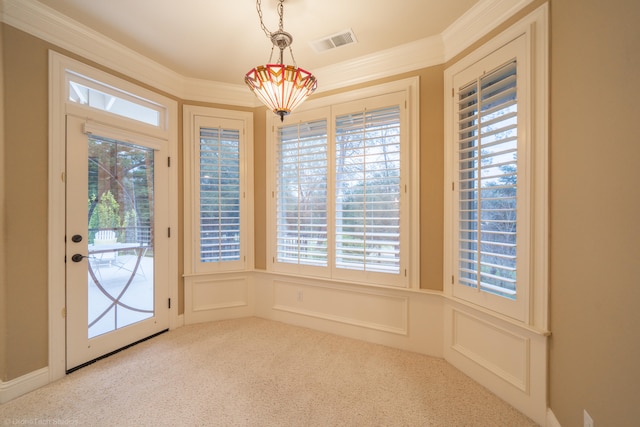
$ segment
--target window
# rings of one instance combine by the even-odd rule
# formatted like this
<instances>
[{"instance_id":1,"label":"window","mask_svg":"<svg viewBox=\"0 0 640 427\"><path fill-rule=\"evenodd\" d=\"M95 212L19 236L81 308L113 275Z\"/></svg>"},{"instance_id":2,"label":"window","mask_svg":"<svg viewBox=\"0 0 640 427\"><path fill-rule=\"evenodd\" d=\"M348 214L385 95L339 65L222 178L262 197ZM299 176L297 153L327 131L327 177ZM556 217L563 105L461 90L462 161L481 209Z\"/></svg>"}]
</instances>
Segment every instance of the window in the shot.
<instances>
[{"instance_id":1,"label":"window","mask_svg":"<svg viewBox=\"0 0 640 427\"><path fill-rule=\"evenodd\" d=\"M400 141L401 135L400 106L394 106L371 111L364 111L343 115L336 117L336 212L336 267L364 271L373 271L399 274L400 270L400 158L401 150Z\"/></svg>"},{"instance_id":2,"label":"window","mask_svg":"<svg viewBox=\"0 0 640 427\"><path fill-rule=\"evenodd\" d=\"M251 186L249 140L252 136L252 115L248 113L220 110L202 107L185 106L185 161L191 171L190 179L185 179L185 274L191 274L246 270L252 263L252 251L250 247L252 228L249 218L251 205L249 201Z\"/></svg>"},{"instance_id":3,"label":"window","mask_svg":"<svg viewBox=\"0 0 640 427\"><path fill-rule=\"evenodd\" d=\"M411 227L411 193L409 183L417 188L417 180L411 180L411 155L418 151L410 124L406 92L401 91L345 102L324 101L324 106L311 108L285 118L284 124L273 119L271 139L274 155L272 203L273 237L268 241L271 252L271 271L381 285L411 287L412 258L419 255L409 251L413 235L419 237L418 224Z\"/></svg>"},{"instance_id":4,"label":"window","mask_svg":"<svg viewBox=\"0 0 640 427\"><path fill-rule=\"evenodd\" d=\"M277 150L278 165L276 194L277 202L276 238L278 262L323 267L328 267L327 236L327 175L328 165L327 120L318 120L279 127L277 139L279 142Z\"/></svg>"},{"instance_id":5,"label":"window","mask_svg":"<svg viewBox=\"0 0 640 427\"><path fill-rule=\"evenodd\" d=\"M459 284L512 299L517 297L517 273L516 262L518 253L517 236L517 200L518 158L517 63L515 59L460 89L458 97L459 125L458 150L459 155L458 166L459 170L458 187L459 211L458 219L459 235L459 259L458 280Z\"/></svg>"},{"instance_id":6,"label":"window","mask_svg":"<svg viewBox=\"0 0 640 427\"><path fill-rule=\"evenodd\" d=\"M67 69L67 76L68 100L73 103L126 118L155 127L165 127L165 107L125 92L107 85L72 72Z\"/></svg>"},{"instance_id":7,"label":"window","mask_svg":"<svg viewBox=\"0 0 640 427\"><path fill-rule=\"evenodd\" d=\"M240 156L240 133L238 129L231 129L200 127L199 167L200 171L199 177L200 235L200 263L215 262L236 261L240 259Z\"/></svg>"},{"instance_id":8,"label":"window","mask_svg":"<svg viewBox=\"0 0 640 427\"><path fill-rule=\"evenodd\" d=\"M445 282L445 291L454 297L524 322L545 326L545 320L547 196L546 183L547 148L546 135L546 77L542 55L545 49L529 49L531 33L526 32L517 34L505 34L508 40L495 41L445 71L445 80L451 95L446 101L445 176L452 188L445 197L445 275L452 280ZM531 73L536 65L540 73Z\"/></svg>"}]
</instances>

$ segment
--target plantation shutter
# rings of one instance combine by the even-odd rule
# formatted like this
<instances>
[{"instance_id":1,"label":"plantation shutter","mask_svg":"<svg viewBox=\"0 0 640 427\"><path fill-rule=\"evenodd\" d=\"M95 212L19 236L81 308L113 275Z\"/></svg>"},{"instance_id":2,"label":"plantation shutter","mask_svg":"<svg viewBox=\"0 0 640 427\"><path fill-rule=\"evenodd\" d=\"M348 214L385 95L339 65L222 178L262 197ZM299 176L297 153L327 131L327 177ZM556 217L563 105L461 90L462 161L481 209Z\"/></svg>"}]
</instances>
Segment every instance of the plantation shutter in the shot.
<instances>
[{"instance_id":1,"label":"plantation shutter","mask_svg":"<svg viewBox=\"0 0 640 427\"><path fill-rule=\"evenodd\" d=\"M458 283L497 295L512 299L516 297L517 221L516 201L517 197L518 113L516 75L516 62L515 60L459 89L458 103L458 130L459 175L458 180L459 214Z\"/></svg>"},{"instance_id":2,"label":"plantation shutter","mask_svg":"<svg viewBox=\"0 0 640 427\"><path fill-rule=\"evenodd\" d=\"M200 132L200 160L199 164L200 194L200 261L204 263L232 261L238 261L240 257L240 133L239 129L207 128L201 127Z\"/></svg>"},{"instance_id":3,"label":"plantation shutter","mask_svg":"<svg viewBox=\"0 0 640 427\"><path fill-rule=\"evenodd\" d=\"M326 267L328 263L327 246L327 180L328 164L327 141L327 120L319 120L284 126L278 129L277 166L276 211L277 222L276 227L276 257L278 262Z\"/></svg>"},{"instance_id":4,"label":"plantation shutter","mask_svg":"<svg viewBox=\"0 0 640 427\"><path fill-rule=\"evenodd\" d=\"M336 267L345 269L399 274L400 267L400 107L396 105L391 107L336 116L336 255Z\"/></svg>"}]
</instances>

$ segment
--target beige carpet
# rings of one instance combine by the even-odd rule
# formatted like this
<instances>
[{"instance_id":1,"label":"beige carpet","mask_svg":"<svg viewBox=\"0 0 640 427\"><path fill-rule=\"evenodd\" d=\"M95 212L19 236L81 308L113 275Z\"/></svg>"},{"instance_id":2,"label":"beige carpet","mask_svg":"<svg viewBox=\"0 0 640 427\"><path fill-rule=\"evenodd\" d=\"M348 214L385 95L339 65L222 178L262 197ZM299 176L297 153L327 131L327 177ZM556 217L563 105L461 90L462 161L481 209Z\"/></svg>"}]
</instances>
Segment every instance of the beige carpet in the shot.
<instances>
[{"instance_id":1,"label":"beige carpet","mask_svg":"<svg viewBox=\"0 0 640 427\"><path fill-rule=\"evenodd\" d=\"M536 424L444 361L439 359L257 318L246 318L183 327L149 340L73 373L54 383L0 406L0 425L181 426L502 426L508 427L532 426Z\"/></svg>"}]
</instances>

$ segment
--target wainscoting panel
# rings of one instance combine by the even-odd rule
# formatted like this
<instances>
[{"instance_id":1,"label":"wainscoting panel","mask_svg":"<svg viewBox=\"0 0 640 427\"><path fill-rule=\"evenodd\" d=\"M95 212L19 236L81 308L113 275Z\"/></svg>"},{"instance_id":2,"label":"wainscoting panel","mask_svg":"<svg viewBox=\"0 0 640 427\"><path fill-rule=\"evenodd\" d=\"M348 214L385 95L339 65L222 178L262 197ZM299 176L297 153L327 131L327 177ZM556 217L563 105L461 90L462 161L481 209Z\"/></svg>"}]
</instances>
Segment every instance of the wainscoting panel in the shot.
<instances>
[{"instance_id":1,"label":"wainscoting panel","mask_svg":"<svg viewBox=\"0 0 640 427\"><path fill-rule=\"evenodd\" d=\"M252 315L250 280L246 275L231 276L223 275L207 275L203 276L193 276L185 278L185 324L224 319L228 318Z\"/></svg>"},{"instance_id":2,"label":"wainscoting panel","mask_svg":"<svg viewBox=\"0 0 640 427\"><path fill-rule=\"evenodd\" d=\"M253 277L255 308L254 315L269 319L327 332L365 341L443 358L443 321L444 319L442 293L412 289L378 288L343 282L275 274L264 272L256 272Z\"/></svg>"},{"instance_id":3,"label":"wainscoting panel","mask_svg":"<svg viewBox=\"0 0 640 427\"><path fill-rule=\"evenodd\" d=\"M274 281L273 309L326 319L382 331L406 335L407 331L408 311L408 298L404 296L392 296L366 291L358 291L339 289L329 287L311 286L293 282L281 281Z\"/></svg>"},{"instance_id":4,"label":"wainscoting panel","mask_svg":"<svg viewBox=\"0 0 640 427\"><path fill-rule=\"evenodd\" d=\"M544 333L509 320L500 318L467 305L448 299L444 308L444 354L446 360L541 425L545 425L547 416L546 397L547 377L547 337Z\"/></svg>"},{"instance_id":5,"label":"wainscoting panel","mask_svg":"<svg viewBox=\"0 0 640 427\"><path fill-rule=\"evenodd\" d=\"M476 362L524 392L528 392L529 352L529 339L515 334L507 330L462 312L454 309L452 313L452 348L462 354Z\"/></svg>"}]
</instances>

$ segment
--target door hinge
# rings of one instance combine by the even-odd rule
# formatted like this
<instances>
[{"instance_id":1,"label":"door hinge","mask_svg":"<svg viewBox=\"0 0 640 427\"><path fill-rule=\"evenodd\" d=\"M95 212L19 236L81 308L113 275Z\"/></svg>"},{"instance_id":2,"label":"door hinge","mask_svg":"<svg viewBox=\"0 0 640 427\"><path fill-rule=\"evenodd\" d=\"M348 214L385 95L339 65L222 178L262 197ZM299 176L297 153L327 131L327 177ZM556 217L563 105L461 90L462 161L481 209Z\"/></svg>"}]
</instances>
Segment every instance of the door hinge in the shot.
<instances>
[{"instance_id":1,"label":"door hinge","mask_svg":"<svg viewBox=\"0 0 640 427\"><path fill-rule=\"evenodd\" d=\"M171 167L171 157L168 157L167 160L167 166L170 167Z\"/></svg>"},{"instance_id":2,"label":"door hinge","mask_svg":"<svg viewBox=\"0 0 640 427\"><path fill-rule=\"evenodd\" d=\"M168 298L168 308L171 309L171 298Z\"/></svg>"},{"instance_id":3,"label":"door hinge","mask_svg":"<svg viewBox=\"0 0 640 427\"><path fill-rule=\"evenodd\" d=\"M452 275L451 278L451 284L453 285L455 280L454 277L454 275Z\"/></svg>"},{"instance_id":4,"label":"door hinge","mask_svg":"<svg viewBox=\"0 0 640 427\"><path fill-rule=\"evenodd\" d=\"M167 237L170 238L171 236L171 229L169 226L167 230L168 232Z\"/></svg>"}]
</instances>

